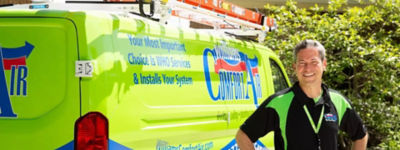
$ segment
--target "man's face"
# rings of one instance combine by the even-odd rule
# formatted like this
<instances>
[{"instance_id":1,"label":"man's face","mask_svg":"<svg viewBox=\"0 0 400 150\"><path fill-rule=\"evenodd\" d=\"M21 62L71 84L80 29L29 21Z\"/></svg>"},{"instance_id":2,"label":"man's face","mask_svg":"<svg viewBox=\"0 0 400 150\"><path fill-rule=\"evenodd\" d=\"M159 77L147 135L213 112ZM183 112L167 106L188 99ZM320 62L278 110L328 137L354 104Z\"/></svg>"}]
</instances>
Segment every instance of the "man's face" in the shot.
<instances>
[{"instance_id":1,"label":"man's face","mask_svg":"<svg viewBox=\"0 0 400 150\"><path fill-rule=\"evenodd\" d=\"M318 51L317 48L311 47L300 50L299 52L298 52L296 61L294 65L293 66L295 70L298 79L300 83L300 84L304 85L315 84L321 84L322 82L322 74L326 67L326 59L322 62Z\"/></svg>"}]
</instances>

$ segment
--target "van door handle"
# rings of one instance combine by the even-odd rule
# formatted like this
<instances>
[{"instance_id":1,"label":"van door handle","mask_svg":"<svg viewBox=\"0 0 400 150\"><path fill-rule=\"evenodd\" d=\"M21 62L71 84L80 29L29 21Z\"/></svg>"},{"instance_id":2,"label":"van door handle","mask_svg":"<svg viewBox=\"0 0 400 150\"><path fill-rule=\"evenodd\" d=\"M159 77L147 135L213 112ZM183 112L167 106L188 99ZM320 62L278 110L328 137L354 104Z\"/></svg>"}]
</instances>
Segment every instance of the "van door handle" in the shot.
<instances>
[{"instance_id":1,"label":"van door handle","mask_svg":"<svg viewBox=\"0 0 400 150\"><path fill-rule=\"evenodd\" d=\"M230 112L228 112L227 117L227 123L230 124L231 117Z\"/></svg>"},{"instance_id":2,"label":"van door handle","mask_svg":"<svg viewBox=\"0 0 400 150\"><path fill-rule=\"evenodd\" d=\"M226 112L228 113L222 113L217 115L217 120L226 120L228 125L229 123L230 125L231 117L230 112Z\"/></svg>"}]
</instances>

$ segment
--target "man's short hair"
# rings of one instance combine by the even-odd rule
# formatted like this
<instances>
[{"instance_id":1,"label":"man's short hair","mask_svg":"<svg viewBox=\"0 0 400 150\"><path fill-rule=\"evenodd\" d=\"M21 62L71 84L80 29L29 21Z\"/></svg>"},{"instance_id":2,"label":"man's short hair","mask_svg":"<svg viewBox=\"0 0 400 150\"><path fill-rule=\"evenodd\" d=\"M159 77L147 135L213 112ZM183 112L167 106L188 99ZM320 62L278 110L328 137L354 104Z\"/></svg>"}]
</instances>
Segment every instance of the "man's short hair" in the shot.
<instances>
[{"instance_id":1,"label":"man's short hair","mask_svg":"<svg viewBox=\"0 0 400 150\"><path fill-rule=\"evenodd\" d=\"M304 40L297 44L294 49L294 59L296 62L298 52L304 49L311 47L313 47L317 49L319 53L321 60L322 62L325 58L325 49L323 45L319 42L315 40L310 40L306 39L308 40Z\"/></svg>"}]
</instances>

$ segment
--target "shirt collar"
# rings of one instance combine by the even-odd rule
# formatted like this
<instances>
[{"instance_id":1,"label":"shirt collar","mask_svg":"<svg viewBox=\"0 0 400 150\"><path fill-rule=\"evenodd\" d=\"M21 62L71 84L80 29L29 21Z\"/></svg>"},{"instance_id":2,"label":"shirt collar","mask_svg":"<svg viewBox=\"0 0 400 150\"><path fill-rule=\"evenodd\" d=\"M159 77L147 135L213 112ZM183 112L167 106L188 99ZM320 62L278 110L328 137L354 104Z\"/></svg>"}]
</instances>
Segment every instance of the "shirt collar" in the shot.
<instances>
[{"instance_id":1,"label":"shirt collar","mask_svg":"<svg viewBox=\"0 0 400 150\"><path fill-rule=\"evenodd\" d=\"M306 105L304 104L310 103L314 104L314 100L311 98L310 98L304 93L299 84L299 82L297 82L293 85L292 89L295 95L296 100L299 101L301 105ZM321 84L322 90L323 90L323 94L321 95L320 99L316 104L315 102L316 107L317 105L321 105L323 104L329 107L330 105L329 101L330 101L329 91L327 86L325 84Z\"/></svg>"}]
</instances>

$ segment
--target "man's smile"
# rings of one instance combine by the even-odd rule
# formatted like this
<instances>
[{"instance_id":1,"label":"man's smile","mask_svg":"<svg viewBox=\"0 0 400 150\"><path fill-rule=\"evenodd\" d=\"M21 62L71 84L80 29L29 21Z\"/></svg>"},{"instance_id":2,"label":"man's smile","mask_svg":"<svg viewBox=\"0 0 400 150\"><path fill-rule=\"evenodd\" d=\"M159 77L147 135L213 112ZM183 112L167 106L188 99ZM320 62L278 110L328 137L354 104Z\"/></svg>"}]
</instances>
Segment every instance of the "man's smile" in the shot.
<instances>
[{"instance_id":1,"label":"man's smile","mask_svg":"<svg viewBox=\"0 0 400 150\"><path fill-rule=\"evenodd\" d=\"M302 75L305 77L310 77L315 75L315 73L307 73Z\"/></svg>"}]
</instances>

